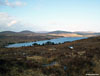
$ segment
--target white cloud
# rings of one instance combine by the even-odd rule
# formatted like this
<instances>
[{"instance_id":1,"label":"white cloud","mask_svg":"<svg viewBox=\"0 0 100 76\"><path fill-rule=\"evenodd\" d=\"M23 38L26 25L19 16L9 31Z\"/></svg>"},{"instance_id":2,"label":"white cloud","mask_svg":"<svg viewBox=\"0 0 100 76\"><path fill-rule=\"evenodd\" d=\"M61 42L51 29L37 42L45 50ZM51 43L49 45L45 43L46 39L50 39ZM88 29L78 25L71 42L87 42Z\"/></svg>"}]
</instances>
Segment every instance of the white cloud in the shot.
<instances>
[{"instance_id":1,"label":"white cloud","mask_svg":"<svg viewBox=\"0 0 100 76\"><path fill-rule=\"evenodd\" d=\"M15 18L17 17L11 16L7 13L1 12L0 13L0 31L8 31L6 30L15 31L28 30L37 30L38 26L33 24L27 23L26 21L19 19Z\"/></svg>"},{"instance_id":2,"label":"white cloud","mask_svg":"<svg viewBox=\"0 0 100 76\"><path fill-rule=\"evenodd\" d=\"M15 7L20 6L18 7L22 6L25 6L26 4L26 3L19 0L15 0L11 2L8 0L0 0L0 5L8 6L13 7Z\"/></svg>"},{"instance_id":3,"label":"white cloud","mask_svg":"<svg viewBox=\"0 0 100 76\"><path fill-rule=\"evenodd\" d=\"M9 27L17 23L17 20L13 20L9 23L8 24Z\"/></svg>"},{"instance_id":4,"label":"white cloud","mask_svg":"<svg viewBox=\"0 0 100 76\"><path fill-rule=\"evenodd\" d=\"M9 26L9 27L17 23L19 21L17 20L13 17L9 15L6 13L0 12L0 26L5 26L5 27Z\"/></svg>"},{"instance_id":5,"label":"white cloud","mask_svg":"<svg viewBox=\"0 0 100 76\"><path fill-rule=\"evenodd\" d=\"M11 5L10 1L9 3L8 0L5 0L5 4L8 6L12 6Z\"/></svg>"},{"instance_id":6,"label":"white cloud","mask_svg":"<svg viewBox=\"0 0 100 76\"><path fill-rule=\"evenodd\" d=\"M13 4L16 6L23 6L27 4L25 2L17 1Z\"/></svg>"}]
</instances>

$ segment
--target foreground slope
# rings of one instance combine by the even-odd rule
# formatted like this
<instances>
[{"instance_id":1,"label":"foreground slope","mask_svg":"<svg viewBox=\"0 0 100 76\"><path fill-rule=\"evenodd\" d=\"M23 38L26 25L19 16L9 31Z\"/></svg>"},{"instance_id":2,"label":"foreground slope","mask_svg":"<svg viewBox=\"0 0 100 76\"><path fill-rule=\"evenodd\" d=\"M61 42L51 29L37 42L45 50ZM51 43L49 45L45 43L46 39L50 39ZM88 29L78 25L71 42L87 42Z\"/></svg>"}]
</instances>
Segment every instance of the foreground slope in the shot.
<instances>
[{"instance_id":1,"label":"foreground slope","mask_svg":"<svg viewBox=\"0 0 100 76\"><path fill-rule=\"evenodd\" d=\"M98 37L93 37L86 39L76 41L62 44L56 45L48 45L38 46L38 45L30 47L11 48L0 48L0 76L67 76L85 76L87 74L98 74L100 75L100 41L100 36ZM72 47L74 48L71 48Z\"/></svg>"}]
</instances>

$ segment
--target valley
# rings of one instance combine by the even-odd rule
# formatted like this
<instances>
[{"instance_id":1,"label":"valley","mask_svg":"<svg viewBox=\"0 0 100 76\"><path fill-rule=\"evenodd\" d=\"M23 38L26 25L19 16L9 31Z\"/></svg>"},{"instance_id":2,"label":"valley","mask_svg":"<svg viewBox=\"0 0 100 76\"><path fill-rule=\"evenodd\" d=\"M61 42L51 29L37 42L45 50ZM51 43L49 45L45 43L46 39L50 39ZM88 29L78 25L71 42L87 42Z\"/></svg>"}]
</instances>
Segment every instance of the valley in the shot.
<instances>
[{"instance_id":1,"label":"valley","mask_svg":"<svg viewBox=\"0 0 100 76\"><path fill-rule=\"evenodd\" d=\"M87 39L77 40L72 42L68 42L61 44L53 44L39 45L23 47L15 48L7 48L1 47L0 50L0 76L35 76L70 76L85 76L87 74L99 74L100 76L100 65L99 67L100 61L100 36L96 36L98 37L91 37ZM5 39L11 43L14 41L12 40L18 38L16 37L12 39L6 37ZM20 38L15 41L19 42L19 39L22 39ZM0 40L3 41L5 41L4 38ZM57 36L52 37L50 38L54 38ZM45 35L44 37L43 39L45 39ZM30 40L31 41L29 37L28 39ZM41 40L43 40L42 39L38 39ZM37 37L40 38L42 37ZM23 37L25 38L27 37ZM32 39L34 39L33 37Z\"/></svg>"}]
</instances>

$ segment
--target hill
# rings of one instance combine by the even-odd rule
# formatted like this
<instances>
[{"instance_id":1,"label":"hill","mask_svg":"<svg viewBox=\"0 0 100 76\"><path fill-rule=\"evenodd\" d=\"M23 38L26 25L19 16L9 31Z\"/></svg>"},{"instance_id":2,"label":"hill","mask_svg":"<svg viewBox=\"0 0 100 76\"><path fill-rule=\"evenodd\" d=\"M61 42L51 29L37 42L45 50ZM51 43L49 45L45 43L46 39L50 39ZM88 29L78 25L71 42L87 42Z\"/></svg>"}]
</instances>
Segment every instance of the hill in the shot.
<instances>
[{"instance_id":1,"label":"hill","mask_svg":"<svg viewBox=\"0 0 100 76\"><path fill-rule=\"evenodd\" d=\"M34 34L36 32L28 31L29 30L25 30L17 33L24 34Z\"/></svg>"},{"instance_id":2,"label":"hill","mask_svg":"<svg viewBox=\"0 0 100 76\"><path fill-rule=\"evenodd\" d=\"M67 33L71 33L73 32L65 31L59 31L61 30L57 31L47 32L50 34L58 34Z\"/></svg>"},{"instance_id":3,"label":"hill","mask_svg":"<svg viewBox=\"0 0 100 76\"><path fill-rule=\"evenodd\" d=\"M2 31L4 32L0 32L0 35L5 35L12 34L16 34L16 32L10 31Z\"/></svg>"},{"instance_id":4,"label":"hill","mask_svg":"<svg viewBox=\"0 0 100 76\"><path fill-rule=\"evenodd\" d=\"M37 35L48 36L46 35L51 36L56 36L69 37L87 37L96 36L100 35L100 32L90 32L84 31L86 32L80 31L76 32L64 31L59 30L55 31L47 32L36 32L26 30L19 32L10 31L6 31L0 32L0 35L12 36L11 35L13 36L14 35L20 36L18 35L22 35L26 36L24 35L31 36Z\"/></svg>"},{"instance_id":5,"label":"hill","mask_svg":"<svg viewBox=\"0 0 100 76\"><path fill-rule=\"evenodd\" d=\"M74 33L82 35L100 35L100 32L74 32Z\"/></svg>"},{"instance_id":6,"label":"hill","mask_svg":"<svg viewBox=\"0 0 100 76\"><path fill-rule=\"evenodd\" d=\"M26 47L14 48L0 48L0 76L86 76L86 74L95 74L99 76L100 74L100 40L100 36L98 37L93 37L86 39L79 40L71 42L63 43L65 44L51 45L46 45L38 46L40 45ZM69 48L72 47L74 48Z\"/></svg>"},{"instance_id":7,"label":"hill","mask_svg":"<svg viewBox=\"0 0 100 76\"><path fill-rule=\"evenodd\" d=\"M57 36L70 37L87 37L96 36L100 35L100 32L87 32L89 31L81 32L83 31L76 32L64 31L54 31L47 33L50 35Z\"/></svg>"}]
</instances>

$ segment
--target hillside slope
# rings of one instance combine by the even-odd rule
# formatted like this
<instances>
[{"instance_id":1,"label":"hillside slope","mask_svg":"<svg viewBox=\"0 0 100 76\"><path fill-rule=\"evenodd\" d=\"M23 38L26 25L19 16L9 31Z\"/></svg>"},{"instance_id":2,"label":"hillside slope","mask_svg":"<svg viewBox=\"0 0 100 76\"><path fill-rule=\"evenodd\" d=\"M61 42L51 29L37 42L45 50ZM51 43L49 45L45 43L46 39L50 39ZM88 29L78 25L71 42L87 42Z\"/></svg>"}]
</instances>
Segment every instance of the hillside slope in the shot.
<instances>
[{"instance_id":1,"label":"hillside slope","mask_svg":"<svg viewBox=\"0 0 100 76\"><path fill-rule=\"evenodd\" d=\"M40 46L38 45L30 47L11 48L0 48L0 76L67 76L85 76L87 74L96 74L100 75L100 36L98 37L92 37L87 39L79 40L62 44L54 45L46 45ZM74 48L71 48L72 47Z\"/></svg>"}]
</instances>

